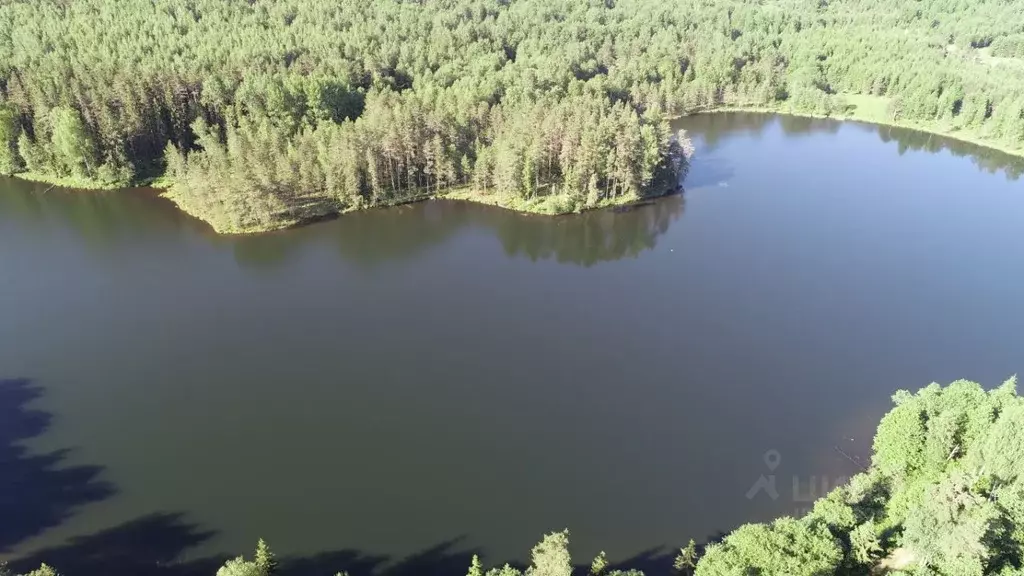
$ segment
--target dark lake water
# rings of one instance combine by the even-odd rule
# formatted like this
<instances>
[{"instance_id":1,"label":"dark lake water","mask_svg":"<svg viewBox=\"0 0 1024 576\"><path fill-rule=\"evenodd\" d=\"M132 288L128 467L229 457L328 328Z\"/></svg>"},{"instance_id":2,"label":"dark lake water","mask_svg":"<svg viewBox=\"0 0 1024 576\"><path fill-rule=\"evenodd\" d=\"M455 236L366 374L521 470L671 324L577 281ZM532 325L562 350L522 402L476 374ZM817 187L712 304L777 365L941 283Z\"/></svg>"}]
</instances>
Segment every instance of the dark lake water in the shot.
<instances>
[{"instance_id":1,"label":"dark lake water","mask_svg":"<svg viewBox=\"0 0 1024 576\"><path fill-rule=\"evenodd\" d=\"M652 554L753 521L802 512L813 498L855 472L894 390L968 377L991 386L1024 369L1024 184L1019 160L922 133L848 123L746 114L721 114L684 119L699 149L684 193L632 211L550 218L524 216L482 206L440 201L349 215L338 220L259 237L217 237L148 192L68 193L18 181L0 180L0 379L0 475L0 559L45 559L72 576L108 561L156 565L248 551L260 536L319 575L348 567L362 573L403 560L464 567L466 551L480 551L488 562L523 559L542 533L568 527L580 561L604 548L614 560ZM754 490L763 475L777 490Z\"/></svg>"}]
</instances>

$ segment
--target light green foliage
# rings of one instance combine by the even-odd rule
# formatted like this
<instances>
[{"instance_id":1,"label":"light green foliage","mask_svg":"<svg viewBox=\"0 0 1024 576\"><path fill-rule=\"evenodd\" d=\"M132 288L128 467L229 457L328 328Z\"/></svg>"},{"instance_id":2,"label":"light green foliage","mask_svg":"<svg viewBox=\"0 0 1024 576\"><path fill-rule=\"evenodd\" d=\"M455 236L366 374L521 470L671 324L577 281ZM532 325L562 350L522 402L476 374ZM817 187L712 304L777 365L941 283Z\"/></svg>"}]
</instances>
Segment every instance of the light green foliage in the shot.
<instances>
[{"instance_id":1,"label":"light green foliage","mask_svg":"<svg viewBox=\"0 0 1024 576\"><path fill-rule=\"evenodd\" d=\"M996 38L992 43L990 47L992 56L1009 58L1024 58L1024 34L1013 34Z\"/></svg>"},{"instance_id":2,"label":"light green foliage","mask_svg":"<svg viewBox=\"0 0 1024 576\"><path fill-rule=\"evenodd\" d=\"M956 381L943 389L934 383L913 396L902 392L893 398L898 406L883 418L875 438L875 451L873 461L879 472L891 482L894 494L889 503L890 516L897 523L901 522L911 508L923 497L928 485L936 482L950 471L962 467L962 462L977 468L979 447L991 443L990 430L992 423L1003 404L1006 391L990 395L974 382Z\"/></svg>"},{"instance_id":3,"label":"light green foliage","mask_svg":"<svg viewBox=\"0 0 1024 576\"><path fill-rule=\"evenodd\" d=\"M272 576L276 573L278 565L275 556L265 541L262 538L258 540L254 561L265 573Z\"/></svg>"},{"instance_id":4,"label":"light green foliage","mask_svg":"<svg viewBox=\"0 0 1024 576\"><path fill-rule=\"evenodd\" d=\"M924 448L926 435L925 422L925 414L921 406L905 393L901 392L892 397L896 407L883 417L874 439L873 465L883 474L898 484L906 481L924 467Z\"/></svg>"},{"instance_id":5,"label":"light green foliage","mask_svg":"<svg viewBox=\"0 0 1024 576\"><path fill-rule=\"evenodd\" d=\"M853 508L849 503L850 497L848 491L845 487L840 487L833 490L826 496L816 501L814 506L807 518L811 521L821 522L835 532L849 532L859 521Z\"/></svg>"},{"instance_id":6,"label":"light green foliage","mask_svg":"<svg viewBox=\"0 0 1024 576\"><path fill-rule=\"evenodd\" d=\"M226 561L225 565L218 570L217 576L268 576L265 570L254 562L246 561L241 557Z\"/></svg>"},{"instance_id":7,"label":"light green foliage","mask_svg":"<svg viewBox=\"0 0 1024 576\"><path fill-rule=\"evenodd\" d=\"M851 478L844 488L847 497L846 502L854 507L855 512L859 520L883 516L889 496L888 481L875 468L870 471L858 474Z\"/></svg>"},{"instance_id":8,"label":"light green foliage","mask_svg":"<svg viewBox=\"0 0 1024 576\"><path fill-rule=\"evenodd\" d=\"M975 445L990 426L995 416L995 408L987 393L974 383L962 380L953 383L943 389L941 395L936 395L934 401L928 402L928 433L926 445L926 463L931 473L941 473L951 464L973 450Z\"/></svg>"},{"instance_id":9,"label":"light green foliage","mask_svg":"<svg viewBox=\"0 0 1024 576\"><path fill-rule=\"evenodd\" d=\"M51 567L46 564L42 564L38 569L32 571L24 576L59 576L59 573L55 569Z\"/></svg>"},{"instance_id":10,"label":"light green foliage","mask_svg":"<svg viewBox=\"0 0 1024 576\"><path fill-rule=\"evenodd\" d=\"M482 564L480 559L478 555L474 554L471 561L471 564L467 572L467 576L483 576L484 573Z\"/></svg>"},{"instance_id":11,"label":"light green foliage","mask_svg":"<svg viewBox=\"0 0 1024 576\"><path fill-rule=\"evenodd\" d=\"M602 576L607 570L609 563L605 552L601 551L594 559L591 564L590 573L593 576Z\"/></svg>"},{"instance_id":12,"label":"light green foliage","mask_svg":"<svg viewBox=\"0 0 1024 576\"><path fill-rule=\"evenodd\" d=\"M695 568L698 560L698 555L695 541L691 538L686 547L680 549L679 552L673 562L673 568L678 575L685 576L691 574Z\"/></svg>"},{"instance_id":13,"label":"light green foliage","mask_svg":"<svg viewBox=\"0 0 1024 576\"><path fill-rule=\"evenodd\" d=\"M218 570L217 576L273 576L277 568L276 560L265 541L259 539L257 546L255 556L253 561L247 561L241 556L228 561L223 567Z\"/></svg>"},{"instance_id":14,"label":"light green foliage","mask_svg":"<svg viewBox=\"0 0 1024 576\"><path fill-rule=\"evenodd\" d=\"M1009 483L1017 481L1024 472L1024 404L1017 403L1003 408L995 422L976 448L971 452L967 462L972 468L983 469L1000 483Z\"/></svg>"},{"instance_id":15,"label":"light green foliage","mask_svg":"<svg viewBox=\"0 0 1024 576\"><path fill-rule=\"evenodd\" d=\"M49 116L49 127L51 131L51 141L54 161L61 172L60 175L70 175L84 177L93 176L98 165L95 146L85 124L76 109L60 106L51 110Z\"/></svg>"},{"instance_id":16,"label":"light green foliage","mask_svg":"<svg viewBox=\"0 0 1024 576\"><path fill-rule=\"evenodd\" d=\"M522 572L515 568L514 568L507 564L506 564L501 567L489 570L486 574L486 576L522 576Z\"/></svg>"},{"instance_id":17,"label":"light green foliage","mask_svg":"<svg viewBox=\"0 0 1024 576\"><path fill-rule=\"evenodd\" d=\"M761 524L744 525L726 537L722 543L709 545L695 572L696 576L731 576L753 574L764 576L820 576L834 573L843 559L843 551L838 541L823 523L808 523L790 518L782 518L769 525Z\"/></svg>"},{"instance_id":18,"label":"light green foliage","mask_svg":"<svg viewBox=\"0 0 1024 576\"><path fill-rule=\"evenodd\" d=\"M1006 407L1011 406L1017 403L1017 376L1015 375L989 393L990 398L997 413Z\"/></svg>"},{"instance_id":19,"label":"light green foliage","mask_svg":"<svg viewBox=\"0 0 1024 576\"><path fill-rule=\"evenodd\" d=\"M568 530L551 533L545 536L531 551L532 564L526 571L526 576L571 576L572 572L571 558L568 549Z\"/></svg>"},{"instance_id":20,"label":"light green foliage","mask_svg":"<svg viewBox=\"0 0 1024 576\"><path fill-rule=\"evenodd\" d=\"M526 572L526 576L571 576L573 567L568 549L568 530L547 534L531 551L531 565ZM485 576L523 576L522 572L507 564L501 567L488 570ZM474 556L467 576L474 576L481 573L483 569L482 564L477 556ZM603 553L597 559L604 559ZM598 563L595 558L595 567Z\"/></svg>"},{"instance_id":21,"label":"light green foliage","mask_svg":"<svg viewBox=\"0 0 1024 576\"><path fill-rule=\"evenodd\" d=\"M215 130L200 119L193 126L202 153L195 152L186 159L177 149L166 150L167 163L177 172L176 181L169 196L189 213L203 216L218 232L233 233L271 228L273 224L289 225L305 217L321 215L322 211L306 212L309 206L298 201L316 194L317 187L303 188L298 181L300 171L291 168L301 161L299 151L292 149L280 138L280 129L267 122L244 129L229 129L227 145L221 144ZM287 202L289 196L293 202Z\"/></svg>"},{"instance_id":22,"label":"light green foliage","mask_svg":"<svg viewBox=\"0 0 1024 576\"><path fill-rule=\"evenodd\" d=\"M997 553L990 545L999 527L1000 513L995 503L982 495L973 493L968 478L958 474L930 488L923 499L912 509L906 520L903 537L905 546L914 552L920 563L940 574L951 576L980 576L984 574L990 558Z\"/></svg>"},{"instance_id":23,"label":"light green foliage","mask_svg":"<svg viewBox=\"0 0 1024 576\"><path fill-rule=\"evenodd\" d=\"M1010 531L1007 535L1013 542L1014 550L1024 551L1024 483L1016 482L1014 483L998 487L992 493L1006 521L1006 524Z\"/></svg>"}]
</instances>

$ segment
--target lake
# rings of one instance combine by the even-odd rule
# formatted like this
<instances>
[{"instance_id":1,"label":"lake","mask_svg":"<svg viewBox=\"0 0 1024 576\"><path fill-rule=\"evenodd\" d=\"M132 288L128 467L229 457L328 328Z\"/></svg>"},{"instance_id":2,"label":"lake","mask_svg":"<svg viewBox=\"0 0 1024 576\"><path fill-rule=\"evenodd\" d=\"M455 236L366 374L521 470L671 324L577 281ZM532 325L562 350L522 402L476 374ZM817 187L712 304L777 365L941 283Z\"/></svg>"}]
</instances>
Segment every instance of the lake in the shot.
<instances>
[{"instance_id":1,"label":"lake","mask_svg":"<svg viewBox=\"0 0 1024 576\"><path fill-rule=\"evenodd\" d=\"M0 401L0 560L48 561L70 576L129 566L136 572L211 574L221 555L248 552L260 536L307 573L429 572L432 567L464 573L470 551L483 554L486 564L523 559L543 533L569 527L576 560L586 562L601 549L615 560L654 561L693 538L699 542L746 522L804 512L816 498L866 464L874 429L895 390L968 377L992 387L1024 368L1023 161L954 141L896 128L732 112L680 120L698 147L684 193L635 209L550 218L443 200L346 215L337 220L255 237L218 237L150 192L72 193L15 180L0 180Z\"/></svg>"}]
</instances>

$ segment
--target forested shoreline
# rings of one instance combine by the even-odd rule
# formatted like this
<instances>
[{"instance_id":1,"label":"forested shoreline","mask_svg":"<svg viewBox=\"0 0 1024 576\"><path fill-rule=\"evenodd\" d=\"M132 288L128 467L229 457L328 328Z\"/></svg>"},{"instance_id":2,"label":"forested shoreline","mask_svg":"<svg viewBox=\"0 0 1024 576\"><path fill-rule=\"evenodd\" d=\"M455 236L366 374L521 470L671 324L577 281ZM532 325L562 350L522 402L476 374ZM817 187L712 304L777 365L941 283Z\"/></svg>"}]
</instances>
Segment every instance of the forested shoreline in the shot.
<instances>
[{"instance_id":1,"label":"forested shoreline","mask_svg":"<svg viewBox=\"0 0 1024 576\"><path fill-rule=\"evenodd\" d=\"M909 4L878 0L740 0L659 2L655 0L448 0L444 1L166 0L124 4L107 0L25 0L0 4L0 172L80 187L116 187L149 182L160 175L177 205L225 233L268 230L318 216L448 194L512 208L554 214L631 201L671 189L672 141L667 119L688 113L740 106L803 114L864 118L943 133L1019 153L1024 142L1024 13L1011 3L923 0Z\"/></svg>"},{"instance_id":2,"label":"forested shoreline","mask_svg":"<svg viewBox=\"0 0 1024 576\"><path fill-rule=\"evenodd\" d=\"M955 576L1018 576L1024 573L1024 399L1017 394L1015 377L988 392L975 382L957 381L943 387L935 383L915 393L900 391L893 396L894 408L882 418L875 434L871 466L816 501L811 511L801 518L784 517L769 523L748 524L701 546L692 540L672 555L673 561L661 571L670 576L866 576L871 574ZM524 570L507 564L488 569L476 555L466 568L465 576L644 576L636 569L614 569L604 551L585 567L575 566L569 551L569 532L548 533L531 551L531 565ZM216 576L280 576L279 564L264 541L260 541L252 561L241 557L227 561ZM55 576L60 570L44 565L26 576ZM13 576L11 570L0 564L0 576Z\"/></svg>"}]
</instances>

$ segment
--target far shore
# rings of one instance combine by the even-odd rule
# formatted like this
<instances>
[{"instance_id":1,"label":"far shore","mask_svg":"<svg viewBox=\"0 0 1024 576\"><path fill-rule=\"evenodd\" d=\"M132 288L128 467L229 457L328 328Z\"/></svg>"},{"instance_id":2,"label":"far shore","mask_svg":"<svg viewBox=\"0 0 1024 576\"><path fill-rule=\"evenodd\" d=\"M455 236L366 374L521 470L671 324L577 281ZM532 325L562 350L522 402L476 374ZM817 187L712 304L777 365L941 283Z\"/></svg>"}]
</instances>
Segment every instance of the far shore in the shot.
<instances>
[{"instance_id":1,"label":"far shore","mask_svg":"<svg viewBox=\"0 0 1024 576\"><path fill-rule=\"evenodd\" d=\"M683 115L673 117L672 120L696 114L711 114L737 112L763 113L808 118L829 119L846 122L858 122L907 129L951 139L1004 153L1017 157L1024 158L1024 145L1015 148L986 139L982 136L967 130L932 123L908 121L892 117L887 111L889 99L884 97L868 95L845 95L849 109L844 113L820 114L790 110L783 106L772 106L739 104L733 105L721 105L709 108L695 110Z\"/></svg>"},{"instance_id":2,"label":"far shore","mask_svg":"<svg viewBox=\"0 0 1024 576\"><path fill-rule=\"evenodd\" d=\"M1011 148L982 138L971 132L948 128L935 124L908 122L892 118L888 113L888 99L876 96L850 95L845 97L848 103L847 110L843 113L825 115L787 110L784 106L772 107L761 105L726 105L697 110L669 119L673 120L692 115L744 112L774 114L796 117L828 119L847 122L857 122L908 129L968 143L1024 159L1024 148ZM635 195L626 195L611 199L606 199L592 206L579 206L560 196L545 196L527 200L506 198L460 186L435 191L429 194L413 196L395 203L404 204L432 199L447 199L472 202L494 206L526 214L553 216L626 206L643 200ZM294 217L261 225L252 226L241 229L227 229L217 226L202 214L192 213L176 201L172 190L173 180L161 174L133 182L129 188L155 188L183 211L210 224L218 234L256 234L289 228L345 213L329 210L319 211L306 217ZM105 184L75 177L64 178L23 171L11 176L27 180L45 183L64 189L90 191L126 189L122 186ZM367 207L367 209L390 206L394 204Z\"/></svg>"}]
</instances>

